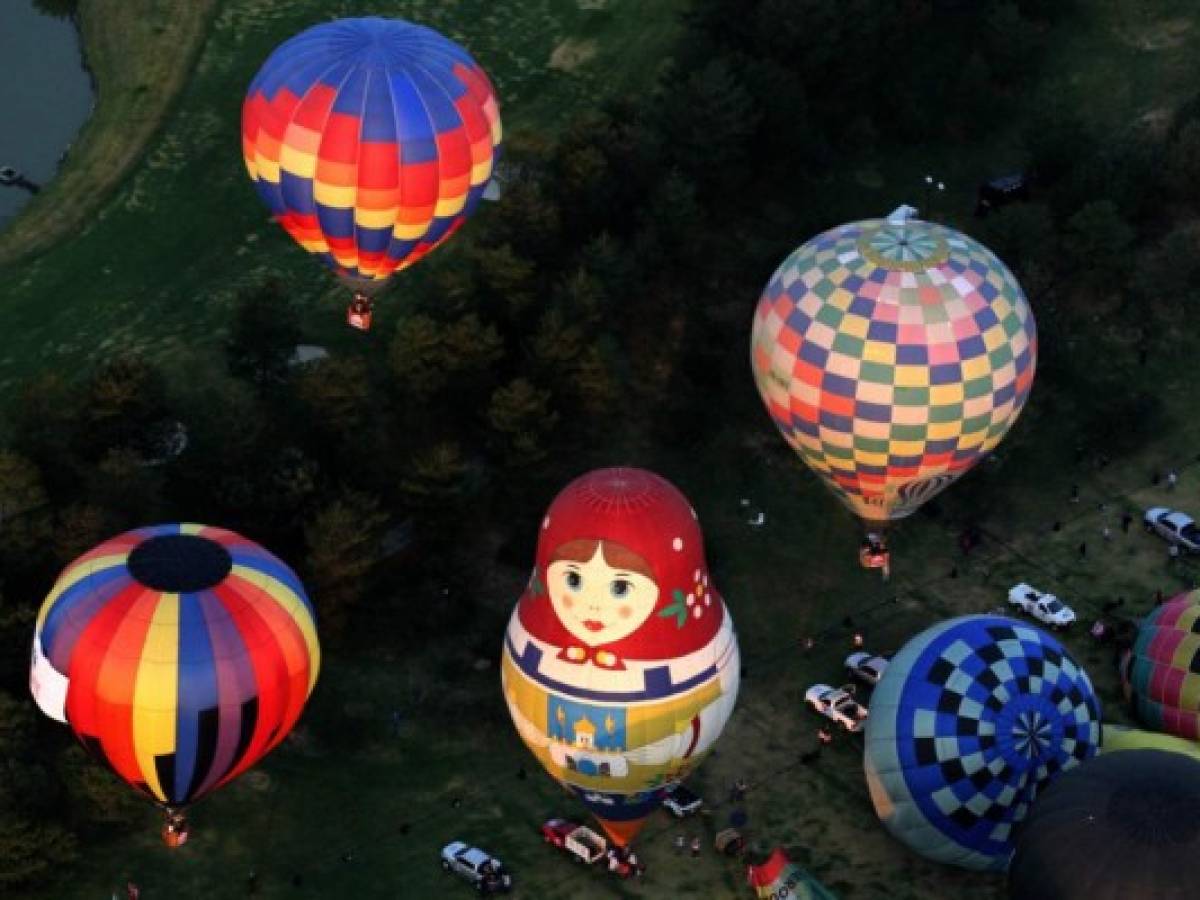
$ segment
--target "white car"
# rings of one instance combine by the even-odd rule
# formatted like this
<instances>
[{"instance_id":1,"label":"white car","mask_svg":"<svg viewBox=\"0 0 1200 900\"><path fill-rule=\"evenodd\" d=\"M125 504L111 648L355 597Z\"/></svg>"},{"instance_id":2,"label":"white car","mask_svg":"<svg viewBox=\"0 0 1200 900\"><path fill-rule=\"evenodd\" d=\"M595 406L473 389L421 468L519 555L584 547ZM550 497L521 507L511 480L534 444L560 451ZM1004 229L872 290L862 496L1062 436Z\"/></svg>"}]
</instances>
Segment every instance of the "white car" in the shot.
<instances>
[{"instance_id":1,"label":"white car","mask_svg":"<svg viewBox=\"0 0 1200 900\"><path fill-rule=\"evenodd\" d=\"M445 846L441 852L441 865L446 873L454 873L470 882L480 894L512 890L512 877L504 868L501 862L480 849L474 848L460 841L455 841Z\"/></svg>"},{"instance_id":2,"label":"white car","mask_svg":"<svg viewBox=\"0 0 1200 900\"><path fill-rule=\"evenodd\" d=\"M835 688L822 684L817 684L810 687L805 693L805 702L820 714L837 723L850 732L861 732L869 713L868 709L860 704L854 699L851 686Z\"/></svg>"},{"instance_id":3,"label":"white car","mask_svg":"<svg viewBox=\"0 0 1200 900\"><path fill-rule=\"evenodd\" d=\"M1200 552L1200 531L1191 517L1181 512L1162 507L1156 507L1146 510L1142 519L1146 532L1156 533L1172 544L1176 544L1183 550L1189 552Z\"/></svg>"},{"instance_id":4,"label":"white car","mask_svg":"<svg viewBox=\"0 0 1200 900\"><path fill-rule=\"evenodd\" d=\"M1041 622L1056 628L1064 628L1074 623L1076 617L1074 611L1059 600L1055 595L1041 592L1025 583L1019 583L1010 590L1007 602L1018 607Z\"/></svg>"},{"instance_id":5,"label":"white car","mask_svg":"<svg viewBox=\"0 0 1200 900\"><path fill-rule=\"evenodd\" d=\"M667 809L677 818L682 818L699 810L703 804L702 798L680 782L666 794L662 805Z\"/></svg>"},{"instance_id":6,"label":"white car","mask_svg":"<svg viewBox=\"0 0 1200 900\"><path fill-rule=\"evenodd\" d=\"M845 666L851 675L872 686L877 685L889 665L886 659L863 652L857 652L852 654L845 659Z\"/></svg>"}]
</instances>

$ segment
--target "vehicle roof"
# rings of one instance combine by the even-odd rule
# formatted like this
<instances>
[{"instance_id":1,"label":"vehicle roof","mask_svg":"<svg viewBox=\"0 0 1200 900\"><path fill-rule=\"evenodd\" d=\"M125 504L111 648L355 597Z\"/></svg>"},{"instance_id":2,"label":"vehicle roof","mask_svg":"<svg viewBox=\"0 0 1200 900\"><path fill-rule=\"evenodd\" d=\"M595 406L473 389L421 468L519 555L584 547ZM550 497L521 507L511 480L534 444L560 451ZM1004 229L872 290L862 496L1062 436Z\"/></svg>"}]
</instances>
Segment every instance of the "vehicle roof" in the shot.
<instances>
[{"instance_id":1,"label":"vehicle roof","mask_svg":"<svg viewBox=\"0 0 1200 900\"><path fill-rule=\"evenodd\" d=\"M679 783L668 792L668 796L686 801L689 800L700 799L699 795L693 791L683 783Z\"/></svg>"},{"instance_id":2,"label":"vehicle roof","mask_svg":"<svg viewBox=\"0 0 1200 900\"><path fill-rule=\"evenodd\" d=\"M498 860L495 860L483 851L477 848L469 848L459 854L462 858L477 867L483 863L490 861L498 863Z\"/></svg>"},{"instance_id":3,"label":"vehicle roof","mask_svg":"<svg viewBox=\"0 0 1200 900\"><path fill-rule=\"evenodd\" d=\"M1164 521L1169 521L1180 527L1195 523L1192 517L1180 511L1172 511L1162 517Z\"/></svg>"},{"instance_id":4,"label":"vehicle roof","mask_svg":"<svg viewBox=\"0 0 1200 900\"><path fill-rule=\"evenodd\" d=\"M834 690L831 686L821 683L811 685L807 690L805 694L824 694Z\"/></svg>"}]
</instances>

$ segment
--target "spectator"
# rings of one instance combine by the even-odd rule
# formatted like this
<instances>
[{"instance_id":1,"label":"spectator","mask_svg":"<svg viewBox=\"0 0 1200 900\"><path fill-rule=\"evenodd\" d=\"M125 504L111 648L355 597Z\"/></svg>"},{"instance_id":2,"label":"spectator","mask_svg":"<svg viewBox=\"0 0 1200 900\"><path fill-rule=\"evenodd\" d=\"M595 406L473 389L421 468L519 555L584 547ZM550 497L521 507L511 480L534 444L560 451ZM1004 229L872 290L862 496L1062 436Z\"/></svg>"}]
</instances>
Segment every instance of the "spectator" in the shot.
<instances>
[{"instance_id":1,"label":"spectator","mask_svg":"<svg viewBox=\"0 0 1200 900\"><path fill-rule=\"evenodd\" d=\"M820 744L827 746L831 744L833 739L832 733L824 726L822 726L817 733Z\"/></svg>"},{"instance_id":2,"label":"spectator","mask_svg":"<svg viewBox=\"0 0 1200 900\"><path fill-rule=\"evenodd\" d=\"M1102 530L1102 536L1105 542L1111 541L1112 537L1112 532L1110 527L1106 524Z\"/></svg>"},{"instance_id":3,"label":"spectator","mask_svg":"<svg viewBox=\"0 0 1200 900\"><path fill-rule=\"evenodd\" d=\"M864 638L861 632L855 632L852 637L852 645L854 649L862 649L864 645Z\"/></svg>"},{"instance_id":4,"label":"spectator","mask_svg":"<svg viewBox=\"0 0 1200 900\"><path fill-rule=\"evenodd\" d=\"M1057 520L1052 524L1051 530L1056 533L1061 531L1062 527L1061 521Z\"/></svg>"},{"instance_id":5,"label":"spectator","mask_svg":"<svg viewBox=\"0 0 1200 900\"><path fill-rule=\"evenodd\" d=\"M1081 542L1078 548L1078 552L1080 560L1085 560L1087 553L1087 547L1086 542Z\"/></svg>"},{"instance_id":6,"label":"spectator","mask_svg":"<svg viewBox=\"0 0 1200 900\"><path fill-rule=\"evenodd\" d=\"M140 894L140 889L138 885L131 880L127 881L126 890L127 900L139 900Z\"/></svg>"},{"instance_id":7,"label":"spectator","mask_svg":"<svg viewBox=\"0 0 1200 900\"><path fill-rule=\"evenodd\" d=\"M1071 491L1070 502L1075 503L1080 503L1080 490L1078 484L1072 484Z\"/></svg>"},{"instance_id":8,"label":"spectator","mask_svg":"<svg viewBox=\"0 0 1200 900\"><path fill-rule=\"evenodd\" d=\"M675 839L674 844L677 854L682 854L685 847L686 840L684 834L678 834Z\"/></svg>"},{"instance_id":9,"label":"spectator","mask_svg":"<svg viewBox=\"0 0 1200 900\"><path fill-rule=\"evenodd\" d=\"M1177 472L1173 469L1167 471L1167 486L1168 490L1172 490L1176 487L1178 480Z\"/></svg>"},{"instance_id":10,"label":"spectator","mask_svg":"<svg viewBox=\"0 0 1200 900\"><path fill-rule=\"evenodd\" d=\"M1133 516L1127 511L1122 514L1121 525L1123 533L1128 533L1131 524L1133 520Z\"/></svg>"},{"instance_id":11,"label":"spectator","mask_svg":"<svg viewBox=\"0 0 1200 900\"><path fill-rule=\"evenodd\" d=\"M1164 597L1162 589L1157 589L1155 593L1154 603L1156 607L1161 606L1164 602Z\"/></svg>"},{"instance_id":12,"label":"spectator","mask_svg":"<svg viewBox=\"0 0 1200 900\"><path fill-rule=\"evenodd\" d=\"M1151 482L1152 486L1158 486L1161 481L1161 475L1158 469L1153 469L1151 477Z\"/></svg>"},{"instance_id":13,"label":"spectator","mask_svg":"<svg viewBox=\"0 0 1200 900\"><path fill-rule=\"evenodd\" d=\"M700 855L701 845L701 841L699 836L693 836L690 844L691 850L691 855L694 859Z\"/></svg>"}]
</instances>

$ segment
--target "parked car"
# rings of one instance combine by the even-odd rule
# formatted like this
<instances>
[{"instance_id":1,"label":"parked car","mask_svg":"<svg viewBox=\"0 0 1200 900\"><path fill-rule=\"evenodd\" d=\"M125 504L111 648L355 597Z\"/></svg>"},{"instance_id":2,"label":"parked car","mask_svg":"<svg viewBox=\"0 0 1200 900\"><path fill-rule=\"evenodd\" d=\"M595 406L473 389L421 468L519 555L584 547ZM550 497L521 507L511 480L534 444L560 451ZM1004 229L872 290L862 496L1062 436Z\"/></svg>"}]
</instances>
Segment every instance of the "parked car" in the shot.
<instances>
[{"instance_id":1,"label":"parked car","mask_svg":"<svg viewBox=\"0 0 1200 900\"><path fill-rule=\"evenodd\" d=\"M872 686L877 685L887 668L888 663L886 659L863 652L857 652L852 654L845 659L845 665L849 673L854 677Z\"/></svg>"},{"instance_id":2,"label":"parked car","mask_svg":"<svg viewBox=\"0 0 1200 900\"><path fill-rule=\"evenodd\" d=\"M667 809L677 818L683 818L699 810L703 804L702 798L680 782L667 793L662 805Z\"/></svg>"},{"instance_id":3,"label":"parked car","mask_svg":"<svg viewBox=\"0 0 1200 900\"><path fill-rule=\"evenodd\" d=\"M481 894L510 891L512 887L512 878L500 861L481 850L470 846L460 841L455 841L445 846L441 852L441 865L446 872L456 874L468 881Z\"/></svg>"},{"instance_id":4,"label":"parked car","mask_svg":"<svg viewBox=\"0 0 1200 900\"><path fill-rule=\"evenodd\" d=\"M560 818L552 818L542 825L541 832L545 842L562 849L571 854L576 861L591 864L603 857L608 849L606 840L591 829L581 824Z\"/></svg>"},{"instance_id":5,"label":"parked car","mask_svg":"<svg viewBox=\"0 0 1200 900\"><path fill-rule=\"evenodd\" d=\"M1143 518L1144 527L1147 532L1156 533L1172 544L1178 545L1182 550L1189 552L1200 552L1200 531L1191 517L1184 513L1161 507L1154 507L1145 511Z\"/></svg>"},{"instance_id":6,"label":"parked car","mask_svg":"<svg viewBox=\"0 0 1200 900\"><path fill-rule=\"evenodd\" d=\"M1008 601L1041 622L1055 628L1064 628L1074 623L1076 619L1074 611L1068 606L1062 603L1055 595L1042 592L1025 583L1019 583L1009 590Z\"/></svg>"},{"instance_id":7,"label":"parked car","mask_svg":"<svg viewBox=\"0 0 1200 900\"><path fill-rule=\"evenodd\" d=\"M835 688L822 684L812 685L805 693L805 702L820 714L837 723L850 732L858 732L862 730L870 711L854 699L851 685Z\"/></svg>"}]
</instances>

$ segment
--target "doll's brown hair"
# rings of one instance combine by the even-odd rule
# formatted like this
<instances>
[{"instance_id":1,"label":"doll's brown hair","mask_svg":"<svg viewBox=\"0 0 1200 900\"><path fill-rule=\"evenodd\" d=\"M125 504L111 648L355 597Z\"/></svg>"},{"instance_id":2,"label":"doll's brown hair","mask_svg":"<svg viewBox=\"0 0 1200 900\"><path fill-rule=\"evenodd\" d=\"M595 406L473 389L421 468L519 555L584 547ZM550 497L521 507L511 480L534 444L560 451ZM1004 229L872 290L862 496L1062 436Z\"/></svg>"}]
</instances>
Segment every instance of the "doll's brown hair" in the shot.
<instances>
[{"instance_id":1,"label":"doll's brown hair","mask_svg":"<svg viewBox=\"0 0 1200 900\"><path fill-rule=\"evenodd\" d=\"M563 560L583 563L591 560L595 555L598 545L601 550L605 562L613 568L642 575L654 581L655 575L649 564L643 557L621 544L613 541L590 539L576 539L561 545L554 550L549 559L550 564Z\"/></svg>"}]
</instances>

